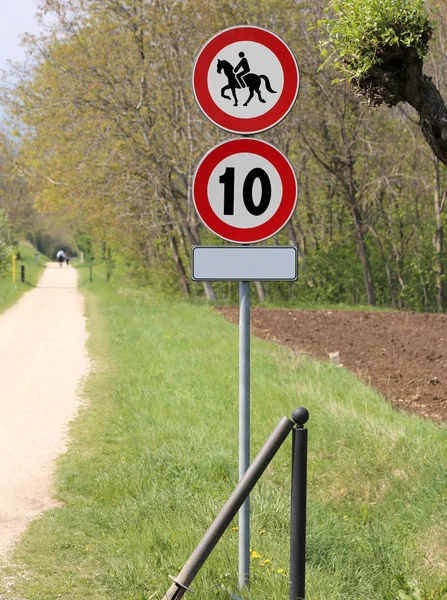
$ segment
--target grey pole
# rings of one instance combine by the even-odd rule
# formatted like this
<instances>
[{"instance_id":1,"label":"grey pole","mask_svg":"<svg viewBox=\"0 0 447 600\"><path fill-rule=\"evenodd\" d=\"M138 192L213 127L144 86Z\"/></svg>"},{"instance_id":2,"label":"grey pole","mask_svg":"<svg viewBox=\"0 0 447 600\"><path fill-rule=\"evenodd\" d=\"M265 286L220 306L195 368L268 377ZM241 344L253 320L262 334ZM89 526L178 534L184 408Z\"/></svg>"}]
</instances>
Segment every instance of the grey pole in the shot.
<instances>
[{"instance_id":1,"label":"grey pole","mask_svg":"<svg viewBox=\"0 0 447 600\"><path fill-rule=\"evenodd\" d=\"M242 479L250 464L250 283L242 280L239 284L239 480ZM239 512L239 588L248 587L250 576L250 512L249 497L247 497Z\"/></svg>"},{"instance_id":2,"label":"grey pole","mask_svg":"<svg viewBox=\"0 0 447 600\"><path fill-rule=\"evenodd\" d=\"M265 470L295 425L289 418L282 417L278 424L257 455L243 477L239 482L205 534L178 575L173 579L173 583L162 600L179 600L189 588L195 576L203 565L222 535Z\"/></svg>"}]
</instances>

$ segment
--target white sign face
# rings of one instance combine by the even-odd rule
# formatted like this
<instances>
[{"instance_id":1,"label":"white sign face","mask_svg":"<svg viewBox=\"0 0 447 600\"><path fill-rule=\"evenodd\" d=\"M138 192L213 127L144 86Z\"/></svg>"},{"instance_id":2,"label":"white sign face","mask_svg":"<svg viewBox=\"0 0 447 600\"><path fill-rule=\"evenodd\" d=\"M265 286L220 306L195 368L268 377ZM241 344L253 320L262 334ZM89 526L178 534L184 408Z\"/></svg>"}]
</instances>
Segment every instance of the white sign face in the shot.
<instances>
[{"instance_id":1,"label":"white sign face","mask_svg":"<svg viewBox=\"0 0 447 600\"><path fill-rule=\"evenodd\" d=\"M254 243L271 237L283 227L291 216L295 207L297 196L297 181L292 167L286 157L272 145L257 139L241 138L227 141L214 147L201 160L195 172L192 186L194 203L199 217L210 230L221 238L237 243Z\"/></svg>"},{"instance_id":2,"label":"white sign face","mask_svg":"<svg viewBox=\"0 0 447 600\"><path fill-rule=\"evenodd\" d=\"M193 93L200 108L208 119L221 128L235 133L250 134L262 132L279 123L290 111L297 97L299 86L299 70L293 54L288 46L278 36L264 29L247 25L229 28L220 32L207 41L200 51L194 64L192 79Z\"/></svg>"},{"instance_id":3,"label":"white sign face","mask_svg":"<svg viewBox=\"0 0 447 600\"><path fill-rule=\"evenodd\" d=\"M284 74L281 64L275 54L267 47L256 42L236 42L228 46L218 54L217 60L210 64L208 75L208 87L212 98L218 107L229 115L245 119L251 119L263 115L272 109L281 97L284 86ZM262 76L253 95L249 86L236 89L229 85L228 71L234 77L232 70L243 58L249 63L250 72ZM227 68L226 63L231 65ZM224 65L219 69L219 65Z\"/></svg>"},{"instance_id":4,"label":"white sign face","mask_svg":"<svg viewBox=\"0 0 447 600\"><path fill-rule=\"evenodd\" d=\"M298 274L298 257L297 248L293 246L234 246L230 247L220 246L194 246L192 258L192 279L198 281L296 281Z\"/></svg>"},{"instance_id":5,"label":"white sign face","mask_svg":"<svg viewBox=\"0 0 447 600\"><path fill-rule=\"evenodd\" d=\"M273 164L260 155L247 153L236 153L219 162L211 173L208 185L208 193L211 207L216 216L228 225L245 229L263 225L270 220L277 211L282 200L283 190L281 179L278 171ZM233 207L229 208L224 196L228 197L230 185L234 191Z\"/></svg>"}]
</instances>

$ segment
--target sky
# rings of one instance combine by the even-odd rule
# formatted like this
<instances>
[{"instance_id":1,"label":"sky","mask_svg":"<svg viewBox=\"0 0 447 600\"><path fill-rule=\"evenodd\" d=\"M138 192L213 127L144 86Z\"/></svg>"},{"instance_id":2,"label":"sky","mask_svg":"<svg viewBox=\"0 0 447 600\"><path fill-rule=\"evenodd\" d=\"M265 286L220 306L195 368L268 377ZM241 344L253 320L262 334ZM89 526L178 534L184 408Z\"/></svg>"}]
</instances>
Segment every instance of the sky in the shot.
<instances>
[{"instance_id":1,"label":"sky","mask_svg":"<svg viewBox=\"0 0 447 600\"><path fill-rule=\"evenodd\" d=\"M25 52L20 46L20 35L24 33L39 33L39 27L35 18L36 8L36 4L34 0L0 0L0 70L7 68L7 59L11 59L15 61L23 61L25 57Z\"/></svg>"}]
</instances>

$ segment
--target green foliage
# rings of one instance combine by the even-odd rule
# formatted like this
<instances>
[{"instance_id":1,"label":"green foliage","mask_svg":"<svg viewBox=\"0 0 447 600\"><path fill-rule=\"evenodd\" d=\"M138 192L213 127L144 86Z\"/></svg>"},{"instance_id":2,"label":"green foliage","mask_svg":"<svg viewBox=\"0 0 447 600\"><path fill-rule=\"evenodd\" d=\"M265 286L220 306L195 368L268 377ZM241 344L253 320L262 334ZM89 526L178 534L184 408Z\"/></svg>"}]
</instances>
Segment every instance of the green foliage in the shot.
<instances>
[{"instance_id":1,"label":"green foliage","mask_svg":"<svg viewBox=\"0 0 447 600\"><path fill-rule=\"evenodd\" d=\"M366 302L364 287L362 283L362 275L361 266L357 258L354 245L349 238L346 242L338 244L331 244L327 250L319 250L309 253L300 269L299 280L297 285L296 296L303 301L356 304Z\"/></svg>"},{"instance_id":2,"label":"green foliage","mask_svg":"<svg viewBox=\"0 0 447 600\"><path fill-rule=\"evenodd\" d=\"M36 260L36 250L27 242L22 242L11 250L20 255L20 259L16 263L16 282L14 283L12 279L12 261L10 255L8 258L5 271L0 274L0 313L4 310L15 303L23 294L37 283L44 268L45 262L49 259L37 251L37 263ZM25 265L26 279L23 284L20 280L20 266Z\"/></svg>"},{"instance_id":3,"label":"green foliage","mask_svg":"<svg viewBox=\"0 0 447 600\"><path fill-rule=\"evenodd\" d=\"M330 0L328 11L332 16L319 21L319 26L323 29L325 40L320 43L320 49L325 62L331 64L342 74L344 79L354 84L362 80L373 66L380 63L386 50L393 48L412 48L422 60L428 52L428 44L433 32L434 24L425 6L424 0Z\"/></svg>"},{"instance_id":4,"label":"green foliage","mask_svg":"<svg viewBox=\"0 0 447 600\"><path fill-rule=\"evenodd\" d=\"M447 597L447 586L443 586L433 591L427 592L422 589L421 583L414 578L406 579L405 574L394 575L392 581L391 590L384 595L384 600L445 600Z\"/></svg>"},{"instance_id":5,"label":"green foliage","mask_svg":"<svg viewBox=\"0 0 447 600\"><path fill-rule=\"evenodd\" d=\"M84 253L84 258L86 262L91 262L92 259L94 259L93 241L90 235L84 232L78 234L75 239L80 252Z\"/></svg>"},{"instance_id":6,"label":"green foliage","mask_svg":"<svg viewBox=\"0 0 447 600\"><path fill-rule=\"evenodd\" d=\"M300 190L296 213L273 243L301 245L300 275L298 283L262 283L268 301L282 303L297 298L321 302L365 302L365 261L352 236L364 237L378 303L427 311L436 306L435 252L431 244L434 231L432 168L412 123L396 113L366 110L343 86L331 86L325 70L318 73L317 28L309 29L308 25L324 15L323 0L302 3L291 0L242 0L236 4L223 0L206 3L196 0L153 2L142 0L135 12L122 9L120 0L73 2L68 12L65 0L50 0L42 10L49 11L52 34L27 39L33 67L13 78L10 110L21 123L17 129L20 140L14 163L20 166L20 178L11 167L0 183L0 207L5 207L13 232L27 230L27 239L51 257L59 247L75 249L72 232L78 230L77 244L89 264L93 257L92 243L104 242L125 255L127 264L139 283L149 283L161 293L205 297L204 284L190 282L191 244L221 244L198 220L191 202L191 174L201 155L224 135L201 116L191 92L190 72L200 44L223 27L245 22L269 28L289 42L306 76L296 108L265 137L288 155L297 172ZM416 58L425 56L434 24L421 0L331 0L327 18L319 22L328 39L320 45L327 62L335 64L354 85L388 51L411 50ZM31 216L33 203L44 211L66 220L70 235L52 224L24 228L25 215ZM212 283L219 302L237 302L237 284ZM106 260L109 278L114 276L115 253ZM441 173L439 197L447 184L446 175ZM197 33L197 14L200 18L200 37ZM415 230L425 242L413 239ZM26 182L22 173L34 174ZM357 214L357 224L353 224L353 209Z\"/></svg>"},{"instance_id":7,"label":"green foliage","mask_svg":"<svg viewBox=\"0 0 447 600\"><path fill-rule=\"evenodd\" d=\"M0 274L5 271L10 259L10 253L12 249L11 240L11 230L8 221L4 212L0 210Z\"/></svg>"}]
</instances>

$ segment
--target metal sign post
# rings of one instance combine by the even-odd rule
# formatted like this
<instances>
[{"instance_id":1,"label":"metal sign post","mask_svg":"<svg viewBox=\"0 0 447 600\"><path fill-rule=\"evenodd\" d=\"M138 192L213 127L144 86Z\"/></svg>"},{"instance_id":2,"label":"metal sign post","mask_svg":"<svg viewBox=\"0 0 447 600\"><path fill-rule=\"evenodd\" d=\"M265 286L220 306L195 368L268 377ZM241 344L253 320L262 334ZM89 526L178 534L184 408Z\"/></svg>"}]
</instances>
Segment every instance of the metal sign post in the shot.
<instances>
[{"instance_id":1,"label":"metal sign post","mask_svg":"<svg viewBox=\"0 0 447 600\"><path fill-rule=\"evenodd\" d=\"M239 481L243 478L250 464L250 282L240 280L239 285ZM250 519L249 496L239 510L239 587L249 586L250 572Z\"/></svg>"},{"instance_id":2,"label":"metal sign post","mask_svg":"<svg viewBox=\"0 0 447 600\"><path fill-rule=\"evenodd\" d=\"M246 246L193 246L192 277L193 281L209 281L218 280L239 281L239 481L243 478L250 464L250 281L256 280L265 281L295 281L297 277L297 248L281 246L264 247ZM250 517L249 498L247 498L239 511L239 588L249 587L250 547Z\"/></svg>"},{"instance_id":3,"label":"metal sign post","mask_svg":"<svg viewBox=\"0 0 447 600\"><path fill-rule=\"evenodd\" d=\"M289 113L297 98L300 80L298 66L291 50L278 36L262 28L244 25L225 29L208 40L200 50L193 66L192 87L198 106L210 121L226 131L247 136L265 131L275 126ZM294 171L286 157L270 143L244 137L219 144L203 156L194 174L192 189L195 208L204 225L222 239L241 245L259 242L275 235L289 220L295 208L297 197L297 183ZM208 248L203 252L193 248L193 281L228 280L239 281L239 480L243 478L250 464L250 280L295 280L297 276L296 250L253 248L254 253L243 246L236 248ZM249 585L250 545L249 500L248 496L239 512L239 584L241 588Z\"/></svg>"}]
</instances>

